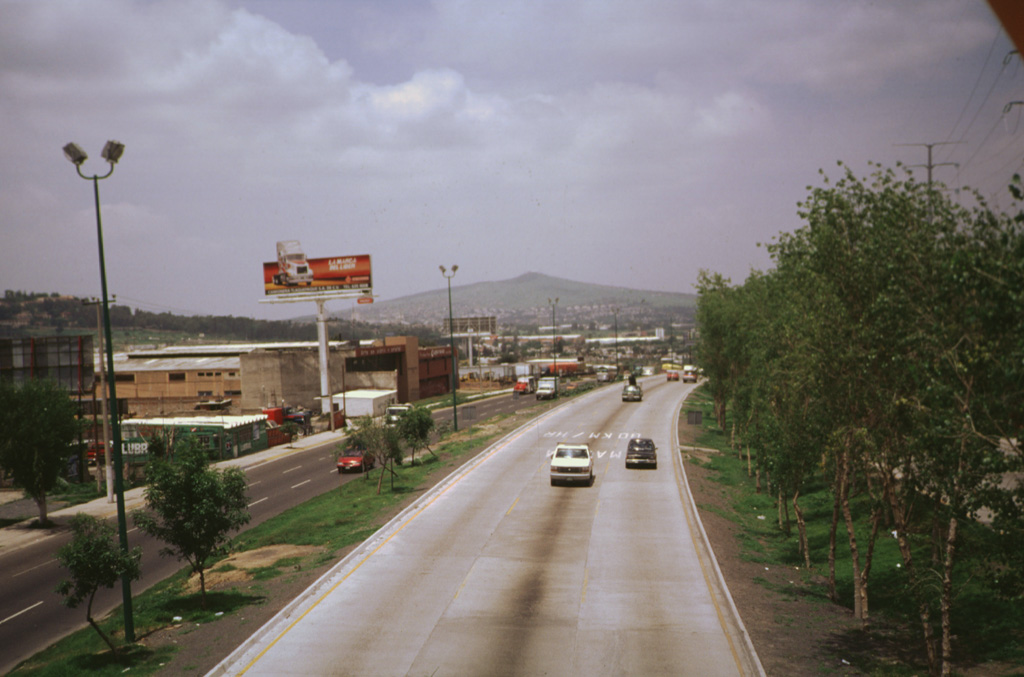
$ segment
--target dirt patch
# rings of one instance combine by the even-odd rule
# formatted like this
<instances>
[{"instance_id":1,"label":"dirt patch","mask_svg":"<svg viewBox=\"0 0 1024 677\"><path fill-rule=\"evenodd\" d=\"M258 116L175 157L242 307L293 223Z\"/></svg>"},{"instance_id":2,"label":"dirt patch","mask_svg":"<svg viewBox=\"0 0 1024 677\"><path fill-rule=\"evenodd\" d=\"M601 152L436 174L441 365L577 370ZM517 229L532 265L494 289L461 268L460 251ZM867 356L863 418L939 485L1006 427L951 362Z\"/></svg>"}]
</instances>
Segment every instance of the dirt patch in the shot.
<instances>
[{"instance_id":1,"label":"dirt patch","mask_svg":"<svg viewBox=\"0 0 1024 677\"><path fill-rule=\"evenodd\" d=\"M315 546L298 546L287 544L276 544L232 555L218 563L215 567L205 573L205 583L208 591L237 586L253 579L252 571L274 566L279 562L289 559L302 559L308 556L322 552L323 548ZM200 592L200 582L198 574L193 574L185 586L187 593Z\"/></svg>"}]
</instances>

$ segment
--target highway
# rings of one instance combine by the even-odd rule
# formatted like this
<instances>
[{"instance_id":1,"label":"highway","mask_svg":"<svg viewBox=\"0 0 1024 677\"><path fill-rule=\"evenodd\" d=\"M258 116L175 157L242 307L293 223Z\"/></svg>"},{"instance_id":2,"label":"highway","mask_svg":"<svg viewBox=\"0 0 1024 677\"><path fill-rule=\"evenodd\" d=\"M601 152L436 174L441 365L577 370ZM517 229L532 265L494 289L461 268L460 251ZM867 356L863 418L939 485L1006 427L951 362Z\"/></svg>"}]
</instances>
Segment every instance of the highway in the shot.
<instances>
[{"instance_id":1,"label":"highway","mask_svg":"<svg viewBox=\"0 0 1024 677\"><path fill-rule=\"evenodd\" d=\"M643 403L621 403L619 387L605 388L574 399L512 432L421 498L331 570L215 668L210 675L541 675L673 674L678 675L755 675L764 674L706 545L686 485L676 439L676 422L684 395L694 387L659 379L646 379ZM550 487L547 457L559 440L589 441L597 454L597 481L593 487ZM660 451L657 470L626 470L623 451L630 436L653 437Z\"/></svg>"},{"instance_id":2,"label":"highway","mask_svg":"<svg viewBox=\"0 0 1024 677\"><path fill-rule=\"evenodd\" d=\"M20 525L0 529L0 648L0 675L8 672L16 665L66 635L86 625L84 607L68 610L54 590L67 573L56 560L57 550L71 539L66 525L77 511L88 512L107 519L116 520L116 506L102 498L89 504L52 512L50 518L64 527L53 530L29 530ZM340 433L326 433L300 439L291 447L276 447L260 453L217 464L244 468L249 483L250 528L296 505L360 476L355 474L337 475L335 447L342 437ZM142 578L132 584L133 594L144 590L180 570L185 564L174 558L158 555L163 544L134 529L129 515L129 547L143 547ZM506 394L459 407L460 429L498 413L506 413L535 403L534 398L515 398ZM100 619L122 602L122 592L119 584L112 590L100 589L93 605L93 616ZM127 511L144 506L141 488L126 492ZM436 411L435 420L451 420L451 408Z\"/></svg>"}]
</instances>

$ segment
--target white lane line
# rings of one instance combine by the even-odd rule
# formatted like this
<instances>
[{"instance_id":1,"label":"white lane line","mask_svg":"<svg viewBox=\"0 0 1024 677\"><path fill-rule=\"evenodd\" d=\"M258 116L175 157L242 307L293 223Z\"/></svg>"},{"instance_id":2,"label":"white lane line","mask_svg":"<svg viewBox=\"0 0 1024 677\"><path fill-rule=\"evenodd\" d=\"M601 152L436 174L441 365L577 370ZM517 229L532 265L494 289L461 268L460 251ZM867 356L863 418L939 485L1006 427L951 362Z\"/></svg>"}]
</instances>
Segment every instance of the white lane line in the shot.
<instances>
[{"instance_id":1,"label":"white lane line","mask_svg":"<svg viewBox=\"0 0 1024 677\"><path fill-rule=\"evenodd\" d=\"M34 570L47 565L57 562L57 559L50 559L40 564L30 568L24 570L12 575L12 578L14 578Z\"/></svg>"},{"instance_id":2,"label":"white lane line","mask_svg":"<svg viewBox=\"0 0 1024 677\"><path fill-rule=\"evenodd\" d=\"M20 611L0 621L0 625L8 621L37 607L43 603L43 601L40 601L35 604Z\"/></svg>"},{"instance_id":3,"label":"white lane line","mask_svg":"<svg viewBox=\"0 0 1024 677\"><path fill-rule=\"evenodd\" d=\"M296 466L292 468L283 471L282 474L286 474L295 470L297 470L301 468L303 466L299 465L301 466Z\"/></svg>"},{"instance_id":4,"label":"white lane line","mask_svg":"<svg viewBox=\"0 0 1024 677\"><path fill-rule=\"evenodd\" d=\"M251 507L255 505L264 501L268 500L269 497L264 497L262 498L257 500L253 502L248 504L247 507Z\"/></svg>"},{"instance_id":5,"label":"white lane line","mask_svg":"<svg viewBox=\"0 0 1024 677\"><path fill-rule=\"evenodd\" d=\"M308 479L298 484L292 486L291 489L295 489L304 485L311 482L313 480L309 479Z\"/></svg>"}]
</instances>

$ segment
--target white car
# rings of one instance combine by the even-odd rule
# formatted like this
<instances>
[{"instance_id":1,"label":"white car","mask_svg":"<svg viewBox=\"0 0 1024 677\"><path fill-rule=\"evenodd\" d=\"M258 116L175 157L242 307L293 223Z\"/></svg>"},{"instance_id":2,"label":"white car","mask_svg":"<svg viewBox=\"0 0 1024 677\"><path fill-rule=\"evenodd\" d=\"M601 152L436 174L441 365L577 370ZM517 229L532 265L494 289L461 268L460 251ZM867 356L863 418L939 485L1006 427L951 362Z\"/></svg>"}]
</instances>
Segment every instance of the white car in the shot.
<instances>
[{"instance_id":1,"label":"white car","mask_svg":"<svg viewBox=\"0 0 1024 677\"><path fill-rule=\"evenodd\" d=\"M556 448L552 457L550 467L550 480L552 487L560 483L583 482L590 486L594 484L594 459L588 444L573 444L559 443Z\"/></svg>"}]
</instances>

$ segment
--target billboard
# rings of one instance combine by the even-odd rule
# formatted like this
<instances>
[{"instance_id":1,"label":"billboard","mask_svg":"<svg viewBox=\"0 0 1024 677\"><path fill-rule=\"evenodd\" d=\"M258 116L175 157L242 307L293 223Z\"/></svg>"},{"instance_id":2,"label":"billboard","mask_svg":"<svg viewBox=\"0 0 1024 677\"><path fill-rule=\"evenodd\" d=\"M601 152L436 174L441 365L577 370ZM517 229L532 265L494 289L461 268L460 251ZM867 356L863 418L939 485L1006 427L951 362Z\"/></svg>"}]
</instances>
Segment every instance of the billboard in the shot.
<instances>
[{"instance_id":1,"label":"billboard","mask_svg":"<svg viewBox=\"0 0 1024 677\"><path fill-rule=\"evenodd\" d=\"M368 291L372 290L371 260L369 255L357 255L307 259L297 240L277 242L278 261L263 263L263 271L265 294L269 296L294 293L313 294L323 292Z\"/></svg>"},{"instance_id":2,"label":"billboard","mask_svg":"<svg viewBox=\"0 0 1024 677\"><path fill-rule=\"evenodd\" d=\"M454 327L454 333L460 335L472 333L485 334L495 334L497 330L496 316L483 316L479 317L454 317L449 323L449 318L443 318L443 333L450 333L450 326Z\"/></svg>"}]
</instances>

